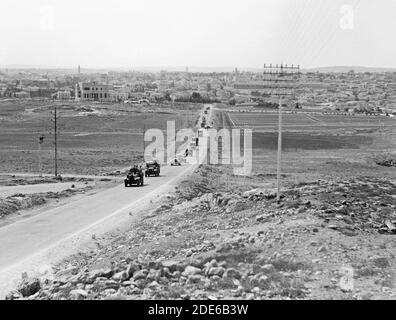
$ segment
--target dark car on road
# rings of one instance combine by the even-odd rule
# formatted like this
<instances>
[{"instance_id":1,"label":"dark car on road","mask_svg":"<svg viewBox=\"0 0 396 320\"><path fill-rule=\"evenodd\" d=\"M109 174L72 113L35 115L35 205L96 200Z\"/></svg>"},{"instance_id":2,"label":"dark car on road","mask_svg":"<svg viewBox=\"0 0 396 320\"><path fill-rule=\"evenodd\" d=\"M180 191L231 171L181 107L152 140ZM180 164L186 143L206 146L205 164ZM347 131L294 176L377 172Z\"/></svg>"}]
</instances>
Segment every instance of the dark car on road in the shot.
<instances>
[{"instance_id":1,"label":"dark car on road","mask_svg":"<svg viewBox=\"0 0 396 320\"><path fill-rule=\"evenodd\" d=\"M130 169L124 181L126 187L134 185L139 186L143 186L144 182L143 174L142 170L136 167L134 167Z\"/></svg>"},{"instance_id":2,"label":"dark car on road","mask_svg":"<svg viewBox=\"0 0 396 320\"><path fill-rule=\"evenodd\" d=\"M152 176L157 176L157 178L160 174L160 165L157 161L153 160L154 161L148 161L146 164L145 176L147 177Z\"/></svg>"}]
</instances>

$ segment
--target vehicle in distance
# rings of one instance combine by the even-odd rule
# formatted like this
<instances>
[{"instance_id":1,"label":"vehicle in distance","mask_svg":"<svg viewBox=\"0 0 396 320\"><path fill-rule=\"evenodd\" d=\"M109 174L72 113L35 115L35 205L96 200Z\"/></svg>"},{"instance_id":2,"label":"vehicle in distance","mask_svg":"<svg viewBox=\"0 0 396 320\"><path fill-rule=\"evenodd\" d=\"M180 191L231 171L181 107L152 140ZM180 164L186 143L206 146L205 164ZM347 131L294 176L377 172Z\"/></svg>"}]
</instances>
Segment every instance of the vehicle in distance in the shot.
<instances>
[{"instance_id":1,"label":"vehicle in distance","mask_svg":"<svg viewBox=\"0 0 396 320\"><path fill-rule=\"evenodd\" d=\"M175 159L177 158L173 159L170 163L171 166L181 166L181 162L177 159Z\"/></svg>"},{"instance_id":2,"label":"vehicle in distance","mask_svg":"<svg viewBox=\"0 0 396 320\"><path fill-rule=\"evenodd\" d=\"M157 178L160 174L160 164L155 160L151 161L148 161L146 164L145 176L147 177L152 176L157 176Z\"/></svg>"},{"instance_id":3,"label":"vehicle in distance","mask_svg":"<svg viewBox=\"0 0 396 320\"><path fill-rule=\"evenodd\" d=\"M131 168L128 173L127 176L124 181L125 187L129 187L133 185L139 186L143 186L144 183L143 174L142 170L138 168L136 166L132 168Z\"/></svg>"}]
</instances>

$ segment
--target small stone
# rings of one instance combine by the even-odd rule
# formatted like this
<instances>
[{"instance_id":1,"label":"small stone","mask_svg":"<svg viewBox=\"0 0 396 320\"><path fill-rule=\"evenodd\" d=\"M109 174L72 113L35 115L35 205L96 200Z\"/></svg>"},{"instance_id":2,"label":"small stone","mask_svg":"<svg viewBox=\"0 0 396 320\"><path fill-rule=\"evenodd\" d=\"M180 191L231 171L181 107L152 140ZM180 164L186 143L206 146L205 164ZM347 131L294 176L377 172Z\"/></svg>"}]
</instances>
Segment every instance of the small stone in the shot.
<instances>
[{"instance_id":1,"label":"small stone","mask_svg":"<svg viewBox=\"0 0 396 320\"><path fill-rule=\"evenodd\" d=\"M208 270L208 275L211 276L217 276L221 277L224 274L225 270L223 267L213 267Z\"/></svg>"},{"instance_id":2,"label":"small stone","mask_svg":"<svg viewBox=\"0 0 396 320\"><path fill-rule=\"evenodd\" d=\"M212 259L211 261L206 263L204 266L206 270L208 270L213 267L216 267L217 266L217 262L216 259Z\"/></svg>"},{"instance_id":3,"label":"small stone","mask_svg":"<svg viewBox=\"0 0 396 320\"><path fill-rule=\"evenodd\" d=\"M178 264L178 262L173 260L169 260L167 261L163 261L162 264L164 268L168 268L171 273L172 271L172 273L177 270Z\"/></svg>"},{"instance_id":4,"label":"small stone","mask_svg":"<svg viewBox=\"0 0 396 320\"><path fill-rule=\"evenodd\" d=\"M190 283L197 283L201 282L203 277L200 275L197 274L189 276L187 282Z\"/></svg>"},{"instance_id":5,"label":"small stone","mask_svg":"<svg viewBox=\"0 0 396 320\"><path fill-rule=\"evenodd\" d=\"M146 279L147 273L148 275L148 270L144 269L138 271L136 271L133 276L134 281L135 280Z\"/></svg>"},{"instance_id":6,"label":"small stone","mask_svg":"<svg viewBox=\"0 0 396 320\"><path fill-rule=\"evenodd\" d=\"M88 294L85 290L81 289L77 289L70 291L70 296L74 299L78 300L85 299L88 295Z\"/></svg>"},{"instance_id":7,"label":"small stone","mask_svg":"<svg viewBox=\"0 0 396 320\"><path fill-rule=\"evenodd\" d=\"M122 286L127 287L132 285L132 282L128 280L127 281L123 281L122 284Z\"/></svg>"},{"instance_id":8,"label":"small stone","mask_svg":"<svg viewBox=\"0 0 396 320\"><path fill-rule=\"evenodd\" d=\"M237 279L241 279L241 273L237 270L233 268L229 268L224 272L223 277L224 278Z\"/></svg>"},{"instance_id":9,"label":"small stone","mask_svg":"<svg viewBox=\"0 0 396 320\"><path fill-rule=\"evenodd\" d=\"M262 266L261 267L261 271L265 273L272 272L275 270L274 266L271 264L266 264Z\"/></svg>"},{"instance_id":10,"label":"small stone","mask_svg":"<svg viewBox=\"0 0 396 320\"><path fill-rule=\"evenodd\" d=\"M129 275L127 271L123 271L119 272L115 274L114 274L112 278L115 280L120 281L124 281L128 279L129 277Z\"/></svg>"},{"instance_id":11,"label":"small stone","mask_svg":"<svg viewBox=\"0 0 396 320\"><path fill-rule=\"evenodd\" d=\"M183 275L188 276L194 275L201 274L201 269L191 266L187 266L184 271L183 274Z\"/></svg>"},{"instance_id":12,"label":"small stone","mask_svg":"<svg viewBox=\"0 0 396 320\"><path fill-rule=\"evenodd\" d=\"M251 291L251 292L257 294L261 292L259 291L261 291L259 287L254 287Z\"/></svg>"},{"instance_id":13,"label":"small stone","mask_svg":"<svg viewBox=\"0 0 396 320\"><path fill-rule=\"evenodd\" d=\"M162 287L157 283L159 282L153 281L147 285L147 289L148 288L155 291L159 290Z\"/></svg>"},{"instance_id":14,"label":"small stone","mask_svg":"<svg viewBox=\"0 0 396 320\"><path fill-rule=\"evenodd\" d=\"M147 280L156 280L156 281L160 279L161 275L161 270L151 269L150 270L147 276Z\"/></svg>"},{"instance_id":15,"label":"small stone","mask_svg":"<svg viewBox=\"0 0 396 320\"><path fill-rule=\"evenodd\" d=\"M138 265L136 263L132 262L128 265L128 266L127 270L126 270L129 276L129 277L133 276L134 273L140 269Z\"/></svg>"},{"instance_id":16,"label":"small stone","mask_svg":"<svg viewBox=\"0 0 396 320\"><path fill-rule=\"evenodd\" d=\"M113 274L114 273L113 270L109 269L95 269L97 270L92 270L88 275L87 282L92 283L96 278L101 277L110 278Z\"/></svg>"}]
</instances>

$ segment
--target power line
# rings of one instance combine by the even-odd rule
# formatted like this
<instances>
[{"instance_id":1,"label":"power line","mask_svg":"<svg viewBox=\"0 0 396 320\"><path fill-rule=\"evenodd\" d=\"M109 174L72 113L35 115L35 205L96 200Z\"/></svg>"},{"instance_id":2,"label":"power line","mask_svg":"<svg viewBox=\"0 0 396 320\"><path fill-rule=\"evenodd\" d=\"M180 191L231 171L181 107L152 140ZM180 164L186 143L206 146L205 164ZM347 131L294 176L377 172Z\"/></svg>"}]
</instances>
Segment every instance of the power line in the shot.
<instances>
[{"instance_id":1,"label":"power line","mask_svg":"<svg viewBox=\"0 0 396 320\"><path fill-rule=\"evenodd\" d=\"M297 27L302 25L302 23L301 22L306 20L307 14L312 13L308 10L306 10L310 7L309 4L314 0L306 0L302 6L298 6L300 9L296 15L296 16L292 24L291 24L286 32L284 37L282 38L280 48L282 53L283 52L288 51L288 49L286 45L290 39L295 39L295 35L299 35L301 33L297 32L302 28L297 28ZM287 57L287 52L286 55Z\"/></svg>"},{"instance_id":2,"label":"power line","mask_svg":"<svg viewBox=\"0 0 396 320\"><path fill-rule=\"evenodd\" d=\"M310 22L305 24L303 30L297 35L295 47L297 52L297 61L304 62L305 60L309 61L306 57L310 54L309 51L316 42L320 39L321 35L320 31L327 24L325 23L331 16L330 12L333 5L331 2L327 2L327 6L323 7L319 7L320 9L318 12L315 8L311 11ZM307 33L313 34L313 37L306 37Z\"/></svg>"},{"instance_id":3,"label":"power line","mask_svg":"<svg viewBox=\"0 0 396 320\"><path fill-rule=\"evenodd\" d=\"M317 51L316 55L313 57L312 62L312 63L316 62L317 59L325 48L329 43L331 41L332 41L338 29L338 26L336 26L331 33L329 37L325 43L320 47L319 51ZM361 0L356 0L353 6L355 10L357 9L361 2Z\"/></svg>"}]
</instances>

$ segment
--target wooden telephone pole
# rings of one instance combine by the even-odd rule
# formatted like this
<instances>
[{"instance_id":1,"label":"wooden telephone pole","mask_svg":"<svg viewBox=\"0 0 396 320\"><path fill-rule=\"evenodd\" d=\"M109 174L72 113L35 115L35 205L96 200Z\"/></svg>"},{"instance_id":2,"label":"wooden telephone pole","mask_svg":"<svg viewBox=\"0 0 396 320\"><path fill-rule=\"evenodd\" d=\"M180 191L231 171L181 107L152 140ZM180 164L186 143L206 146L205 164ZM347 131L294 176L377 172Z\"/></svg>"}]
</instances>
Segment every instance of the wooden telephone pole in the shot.
<instances>
[{"instance_id":1,"label":"wooden telephone pole","mask_svg":"<svg viewBox=\"0 0 396 320\"><path fill-rule=\"evenodd\" d=\"M56 178L58 175L58 135L57 116L57 108L55 105L54 110L54 158L55 168L54 173Z\"/></svg>"},{"instance_id":2,"label":"wooden telephone pole","mask_svg":"<svg viewBox=\"0 0 396 320\"><path fill-rule=\"evenodd\" d=\"M44 137L42 134L40 137L39 135L38 150L38 162L39 176L42 177L42 164L41 149L41 145L42 145L44 141Z\"/></svg>"},{"instance_id":3,"label":"wooden telephone pole","mask_svg":"<svg viewBox=\"0 0 396 320\"><path fill-rule=\"evenodd\" d=\"M264 85L265 89L274 90L269 93L279 97L278 118L278 139L277 162L277 202L280 203L281 193L281 163L282 141L282 97L289 95L294 96L295 85L298 81L300 76L300 67L292 65L290 66L281 64L273 65L272 64L268 65L264 64Z\"/></svg>"}]
</instances>

